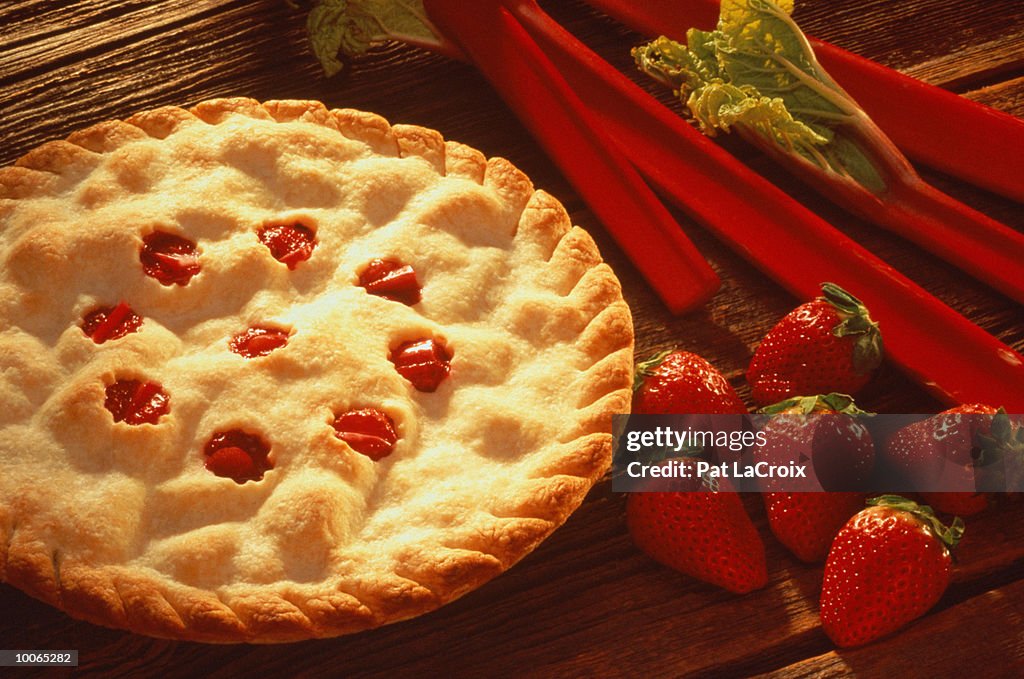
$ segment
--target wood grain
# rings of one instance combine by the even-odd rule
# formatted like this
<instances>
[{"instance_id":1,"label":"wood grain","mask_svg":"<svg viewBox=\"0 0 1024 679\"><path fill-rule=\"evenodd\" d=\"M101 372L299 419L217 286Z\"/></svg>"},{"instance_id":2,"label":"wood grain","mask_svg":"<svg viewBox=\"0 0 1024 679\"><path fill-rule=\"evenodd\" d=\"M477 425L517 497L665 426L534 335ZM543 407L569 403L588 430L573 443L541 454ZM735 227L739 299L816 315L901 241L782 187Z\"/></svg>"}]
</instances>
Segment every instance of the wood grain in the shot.
<instances>
[{"instance_id":1,"label":"wood grain","mask_svg":"<svg viewBox=\"0 0 1024 679\"><path fill-rule=\"evenodd\" d=\"M567 524L522 563L485 587L430 615L356 636L277 647L223 647L155 640L77 622L3 584L0 589L0 648L78 648L84 672L106 676L199 675L377 676L411 674L590 676L732 676L774 672L782 676L921 675L926 669L939 676L970 669L981 676L1024 665L1021 606L1024 599L1024 504L1011 505L970 521L954 584L936 610L897 636L855 651L835 651L816 620L821 568L799 564L768 533L759 499L745 499L766 540L771 568L768 588L740 598L659 567L632 547L622 521L624 499L601 483ZM756 342L797 301L700 228L680 216L681 223L723 278L723 287L705 311L680 318L669 316L548 159L485 82L468 67L404 47L387 45L353 61L351 72L332 80L323 78L304 41L304 15L280 0L77 0L65 3L18 0L0 5L0 164L9 164L36 145L96 122L164 104L188 105L217 95L320 99L328 105L372 109L393 121L433 126L447 136L510 159L569 206L574 221L590 230L621 280L635 318L639 355L677 344L710 358L746 398L743 374ZM1013 114L1024 117L1024 5L1014 0L905 0L836 0L826 3L798 2L798 16L809 33ZM761 173L1012 347L1024 352L1024 315L1020 307L911 245L839 211L735 141L724 143ZM633 74L628 48L642 38L576 2L544 2L556 17L622 71ZM862 399L863 406L883 412L932 412L940 405L887 365ZM979 209L1024 231L1022 206L924 170L928 180ZM672 96L633 76L667 103ZM963 640L936 648L936 635Z\"/></svg>"},{"instance_id":2,"label":"wood grain","mask_svg":"<svg viewBox=\"0 0 1024 679\"><path fill-rule=\"evenodd\" d=\"M1024 582L1019 581L1010 585L988 591L970 600L933 615L926 625L917 625L870 647L858 649L832 651L774 671L769 676L784 679L803 677L827 678L851 676L949 676L953 667L971 667L971 677L994 678L1013 676L1021 668L1008 666L1003 662L1024 657ZM1007 630L1006 634L992 633L992 629Z\"/></svg>"}]
</instances>

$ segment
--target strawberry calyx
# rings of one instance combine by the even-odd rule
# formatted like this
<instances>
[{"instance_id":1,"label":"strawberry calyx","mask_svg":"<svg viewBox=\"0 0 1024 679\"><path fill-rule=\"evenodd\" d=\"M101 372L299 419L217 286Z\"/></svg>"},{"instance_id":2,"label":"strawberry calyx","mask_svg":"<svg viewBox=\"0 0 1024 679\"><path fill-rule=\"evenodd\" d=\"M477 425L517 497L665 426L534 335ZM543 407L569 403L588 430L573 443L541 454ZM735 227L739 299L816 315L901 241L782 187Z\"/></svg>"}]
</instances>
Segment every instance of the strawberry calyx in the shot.
<instances>
[{"instance_id":1,"label":"strawberry calyx","mask_svg":"<svg viewBox=\"0 0 1024 679\"><path fill-rule=\"evenodd\" d=\"M852 396L839 393L831 393L823 395L803 396L793 397L759 409L757 413L766 414L797 414L836 413L859 416L864 415L869 416L875 414L861 409L855 404Z\"/></svg>"},{"instance_id":2,"label":"strawberry calyx","mask_svg":"<svg viewBox=\"0 0 1024 679\"><path fill-rule=\"evenodd\" d=\"M366 267L359 275L359 285L366 289L368 293L374 295L411 306L421 301L421 287L417 279L415 271L412 266L393 260L375 259L370 261Z\"/></svg>"},{"instance_id":3,"label":"strawberry calyx","mask_svg":"<svg viewBox=\"0 0 1024 679\"><path fill-rule=\"evenodd\" d=\"M638 391L642 388L645 379L654 375L657 369L672 352L672 350L664 350L637 364L634 371L634 376L632 388L634 392Z\"/></svg>"},{"instance_id":4,"label":"strawberry calyx","mask_svg":"<svg viewBox=\"0 0 1024 679\"><path fill-rule=\"evenodd\" d=\"M979 453L972 463L977 467L991 467L1003 462L1003 470L1009 470L1009 474L1002 478L1004 489L1008 491L1024 491L1024 425L1012 419L1001 406L992 417L988 433L978 433L976 437Z\"/></svg>"},{"instance_id":5,"label":"strawberry calyx","mask_svg":"<svg viewBox=\"0 0 1024 679\"><path fill-rule=\"evenodd\" d=\"M946 547L947 551L952 554L963 535L965 526L961 517L955 517L948 527L937 518L931 507L919 504L913 501L898 495L882 495L866 500L869 506L883 507L909 513Z\"/></svg>"},{"instance_id":6,"label":"strawberry calyx","mask_svg":"<svg viewBox=\"0 0 1024 679\"><path fill-rule=\"evenodd\" d=\"M836 284L827 282L821 284L823 295L820 299L828 303L835 309L841 321L831 330L834 337L855 337L853 359L853 366L857 373L862 375L872 372L880 365L883 353L883 344L879 324L872 319L866 306L857 298Z\"/></svg>"},{"instance_id":7,"label":"strawberry calyx","mask_svg":"<svg viewBox=\"0 0 1024 679\"><path fill-rule=\"evenodd\" d=\"M1020 456L1024 459L1024 425L1014 422L1007 413L1005 408L1000 407L992 417L989 433L978 433L977 440L981 449L981 454L976 460L977 466L997 461L1007 456L1013 455Z\"/></svg>"}]
</instances>

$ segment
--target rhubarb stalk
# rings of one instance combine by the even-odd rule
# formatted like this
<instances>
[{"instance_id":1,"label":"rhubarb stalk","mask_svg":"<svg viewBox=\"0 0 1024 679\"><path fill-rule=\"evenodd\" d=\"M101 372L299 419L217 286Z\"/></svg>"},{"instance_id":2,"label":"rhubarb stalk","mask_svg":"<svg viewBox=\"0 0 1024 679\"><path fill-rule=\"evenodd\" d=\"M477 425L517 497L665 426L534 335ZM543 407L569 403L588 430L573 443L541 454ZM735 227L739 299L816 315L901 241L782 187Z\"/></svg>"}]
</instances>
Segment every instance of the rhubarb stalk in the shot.
<instances>
[{"instance_id":1,"label":"rhubarb stalk","mask_svg":"<svg viewBox=\"0 0 1024 679\"><path fill-rule=\"evenodd\" d=\"M1020 302L1024 302L1024 235L954 200L925 183L891 141L819 64L811 46L789 14L793 0L783 0L778 5L768 0L723 0L719 28L712 32L690 29L687 47L663 37L633 51L641 70L676 90L706 134L735 131L839 205L909 239Z\"/></svg>"},{"instance_id":2,"label":"rhubarb stalk","mask_svg":"<svg viewBox=\"0 0 1024 679\"><path fill-rule=\"evenodd\" d=\"M923 164L1019 202L1024 201L1024 123L1020 119L924 82L820 40L808 38L822 65L902 151ZM690 27L710 31L715 27L719 14L719 0L585 0L591 5L642 34L682 39Z\"/></svg>"}]
</instances>

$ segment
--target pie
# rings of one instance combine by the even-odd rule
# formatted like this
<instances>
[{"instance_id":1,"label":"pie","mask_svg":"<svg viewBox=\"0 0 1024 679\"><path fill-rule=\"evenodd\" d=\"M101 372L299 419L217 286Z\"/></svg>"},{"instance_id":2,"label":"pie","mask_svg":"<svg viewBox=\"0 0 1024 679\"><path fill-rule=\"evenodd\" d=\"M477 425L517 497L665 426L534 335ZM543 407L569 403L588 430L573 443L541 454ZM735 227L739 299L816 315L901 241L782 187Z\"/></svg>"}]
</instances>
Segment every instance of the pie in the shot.
<instances>
[{"instance_id":1,"label":"pie","mask_svg":"<svg viewBox=\"0 0 1024 679\"><path fill-rule=\"evenodd\" d=\"M154 636L212 642L279 642L351 633L422 614L468 592L512 566L564 521L610 464L611 415L628 410L633 338L631 319L617 280L584 230L572 226L563 207L510 164L416 126L390 125L376 114L326 108L317 102L220 99L186 109L167 107L100 124L38 148L0 172L0 579L81 619Z\"/></svg>"}]
</instances>

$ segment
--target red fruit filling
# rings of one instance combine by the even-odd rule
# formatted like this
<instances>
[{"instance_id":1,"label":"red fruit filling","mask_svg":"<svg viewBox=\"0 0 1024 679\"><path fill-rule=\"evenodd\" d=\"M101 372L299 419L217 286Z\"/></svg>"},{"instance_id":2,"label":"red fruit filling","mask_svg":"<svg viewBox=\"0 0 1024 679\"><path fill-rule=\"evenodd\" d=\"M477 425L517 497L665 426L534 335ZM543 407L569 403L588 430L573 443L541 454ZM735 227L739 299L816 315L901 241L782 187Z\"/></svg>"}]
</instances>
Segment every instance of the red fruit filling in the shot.
<instances>
[{"instance_id":1,"label":"red fruit filling","mask_svg":"<svg viewBox=\"0 0 1024 679\"><path fill-rule=\"evenodd\" d=\"M144 237L140 257L144 272L166 286L174 285L186 285L192 277L199 273L200 267L196 245L193 241L179 236L164 232L155 232Z\"/></svg>"},{"instance_id":2,"label":"red fruit filling","mask_svg":"<svg viewBox=\"0 0 1024 679\"><path fill-rule=\"evenodd\" d=\"M367 266L359 276L359 285L366 289L368 293L411 306L419 302L421 298L421 287L412 266L392 260L374 259Z\"/></svg>"},{"instance_id":3,"label":"red fruit filling","mask_svg":"<svg viewBox=\"0 0 1024 679\"><path fill-rule=\"evenodd\" d=\"M248 481L258 481L262 479L265 471L274 468L268 459L270 447L260 436L235 429L214 434L203 449L206 457L205 467L214 474L220 477L230 478L240 485Z\"/></svg>"},{"instance_id":4,"label":"red fruit filling","mask_svg":"<svg viewBox=\"0 0 1024 679\"><path fill-rule=\"evenodd\" d=\"M417 390L424 392L433 392L449 374L451 357L445 346L433 339L421 339L402 344L391 352L389 359L395 366L399 374L412 383Z\"/></svg>"},{"instance_id":5,"label":"red fruit filling","mask_svg":"<svg viewBox=\"0 0 1024 679\"><path fill-rule=\"evenodd\" d=\"M337 437L349 444L352 449L367 456L373 460L379 460L393 452L397 437L392 419L384 413L374 408L367 408L349 411L337 416L333 424Z\"/></svg>"},{"instance_id":6,"label":"red fruit filling","mask_svg":"<svg viewBox=\"0 0 1024 679\"><path fill-rule=\"evenodd\" d=\"M129 425L156 424L160 417L169 411L169 397L159 383L122 379L107 386L104 405L111 413L115 422L124 422Z\"/></svg>"},{"instance_id":7,"label":"red fruit filling","mask_svg":"<svg viewBox=\"0 0 1024 679\"><path fill-rule=\"evenodd\" d=\"M276 349L286 345L289 337L288 331L279 329L255 326L231 338L229 345L230 351L247 358L253 358L267 355Z\"/></svg>"},{"instance_id":8,"label":"red fruit filling","mask_svg":"<svg viewBox=\"0 0 1024 679\"><path fill-rule=\"evenodd\" d=\"M266 226L257 233L261 242L266 245L275 259L287 265L289 269L295 269L300 262L309 259L316 244L314 231L301 224L295 223Z\"/></svg>"},{"instance_id":9,"label":"red fruit filling","mask_svg":"<svg viewBox=\"0 0 1024 679\"><path fill-rule=\"evenodd\" d=\"M142 318L135 313L126 302L122 301L113 307L102 307L92 310L84 316L81 326L84 332L88 336L98 345L110 340L118 339L138 330L142 323Z\"/></svg>"}]
</instances>

